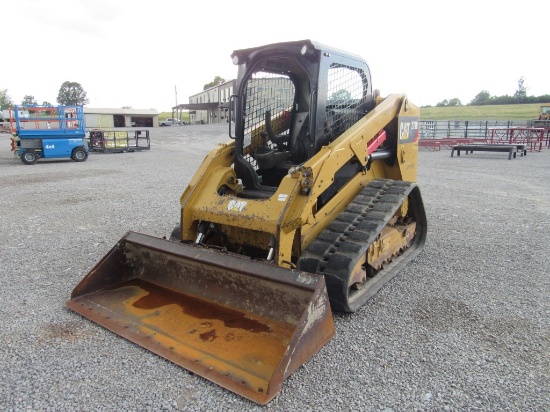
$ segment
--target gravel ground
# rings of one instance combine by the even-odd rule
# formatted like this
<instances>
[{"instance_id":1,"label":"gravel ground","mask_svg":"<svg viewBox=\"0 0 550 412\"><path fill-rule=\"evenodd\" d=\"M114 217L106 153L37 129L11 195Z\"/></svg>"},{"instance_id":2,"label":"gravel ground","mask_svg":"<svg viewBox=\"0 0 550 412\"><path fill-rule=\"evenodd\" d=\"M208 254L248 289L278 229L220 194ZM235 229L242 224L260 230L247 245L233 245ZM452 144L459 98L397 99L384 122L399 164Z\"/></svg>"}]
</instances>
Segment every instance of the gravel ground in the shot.
<instances>
[{"instance_id":1,"label":"gravel ground","mask_svg":"<svg viewBox=\"0 0 550 412\"><path fill-rule=\"evenodd\" d=\"M481 153L451 158L449 150L419 153L419 181L429 222L426 250L356 314L335 314L337 336L317 355L285 381L281 393L264 409L111 333L63 307L73 288L129 229L160 237L169 234L179 217L179 196L208 151L218 143L228 140L225 126L185 126L151 129L152 149L146 152L115 154L91 154L85 163L40 160L35 166L25 166L9 152L9 135L0 135L1 239L0 292L0 410L137 410L225 411L230 410L356 410L393 411L430 410L537 411L550 410L549 258L550 224L550 149L508 161L504 153Z\"/></svg>"}]
</instances>

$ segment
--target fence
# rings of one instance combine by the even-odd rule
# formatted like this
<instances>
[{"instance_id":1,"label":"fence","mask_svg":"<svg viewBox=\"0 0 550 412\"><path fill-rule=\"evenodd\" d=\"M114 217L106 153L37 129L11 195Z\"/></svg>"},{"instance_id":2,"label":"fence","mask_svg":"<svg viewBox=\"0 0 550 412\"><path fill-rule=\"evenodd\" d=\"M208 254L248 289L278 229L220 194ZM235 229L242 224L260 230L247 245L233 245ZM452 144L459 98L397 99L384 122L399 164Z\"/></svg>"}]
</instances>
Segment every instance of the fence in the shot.
<instances>
[{"instance_id":1,"label":"fence","mask_svg":"<svg viewBox=\"0 0 550 412\"><path fill-rule=\"evenodd\" d=\"M491 137L491 130L495 128L503 129L531 127L530 122L526 121L461 121L448 120L444 121L420 121L420 139L438 139L450 137L459 138L487 139Z\"/></svg>"}]
</instances>

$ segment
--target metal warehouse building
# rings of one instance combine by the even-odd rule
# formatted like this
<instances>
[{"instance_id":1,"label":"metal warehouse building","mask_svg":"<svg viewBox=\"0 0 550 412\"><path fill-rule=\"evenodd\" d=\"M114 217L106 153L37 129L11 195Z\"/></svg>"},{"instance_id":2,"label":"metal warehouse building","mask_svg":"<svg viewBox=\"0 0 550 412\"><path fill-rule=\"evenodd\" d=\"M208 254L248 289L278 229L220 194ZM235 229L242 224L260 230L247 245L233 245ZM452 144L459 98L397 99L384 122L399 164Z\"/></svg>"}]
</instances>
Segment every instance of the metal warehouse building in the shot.
<instances>
[{"instance_id":1,"label":"metal warehouse building","mask_svg":"<svg viewBox=\"0 0 550 412\"><path fill-rule=\"evenodd\" d=\"M158 127L158 112L153 109L132 109L110 108L94 108L84 107L84 111L86 126L87 129L92 128L100 128L104 129L108 128L141 127Z\"/></svg>"},{"instance_id":2,"label":"metal warehouse building","mask_svg":"<svg viewBox=\"0 0 550 412\"><path fill-rule=\"evenodd\" d=\"M189 104L181 104L172 108L172 117L181 119L183 110L189 110L189 120L191 124L205 124L224 123L229 121L229 109L230 99L236 87L236 79L234 79L212 87L199 93L189 97Z\"/></svg>"}]
</instances>

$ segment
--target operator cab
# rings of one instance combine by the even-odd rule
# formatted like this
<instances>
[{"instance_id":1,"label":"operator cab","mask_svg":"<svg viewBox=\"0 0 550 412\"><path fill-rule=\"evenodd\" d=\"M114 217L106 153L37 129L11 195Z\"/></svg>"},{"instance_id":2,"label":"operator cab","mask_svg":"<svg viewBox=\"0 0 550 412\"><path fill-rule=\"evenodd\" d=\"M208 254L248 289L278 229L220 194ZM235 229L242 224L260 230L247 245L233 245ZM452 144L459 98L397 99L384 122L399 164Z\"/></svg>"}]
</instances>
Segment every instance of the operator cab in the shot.
<instances>
[{"instance_id":1,"label":"operator cab","mask_svg":"<svg viewBox=\"0 0 550 412\"><path fill-rule=\"evenodd\" d=\"M235 172L248 193L262 193L266 196L275 191L290 167L302 164L316 154L321 148L333 141L374 107L374 102L368 66L361 58L306 40L297 42L277 43L261 47L234 51L232 55L233 62L239 66L236 95L231 97L235 108Z\"/></svg>"}]
</instances>

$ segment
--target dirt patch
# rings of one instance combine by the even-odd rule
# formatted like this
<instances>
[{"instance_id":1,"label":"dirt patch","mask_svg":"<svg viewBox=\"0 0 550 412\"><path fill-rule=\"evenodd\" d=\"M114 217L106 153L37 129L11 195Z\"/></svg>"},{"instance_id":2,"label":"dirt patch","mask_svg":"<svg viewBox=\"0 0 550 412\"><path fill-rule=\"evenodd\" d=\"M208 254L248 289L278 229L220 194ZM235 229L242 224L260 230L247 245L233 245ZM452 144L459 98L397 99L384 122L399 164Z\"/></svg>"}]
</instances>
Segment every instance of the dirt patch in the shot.
<instances>
[{"instance_id":1,"label":"dirt patch","mask_svg":"<svg viewBox=\"0 0 550 412\"><path fill-rule=\"evenodd\" d=\"M53 323L43 326L40 330L38 339L40 342L51 343L72 343L78 340L90 337L94 335L80 319L63 323Z\"/></svg>"}]
</instances>

